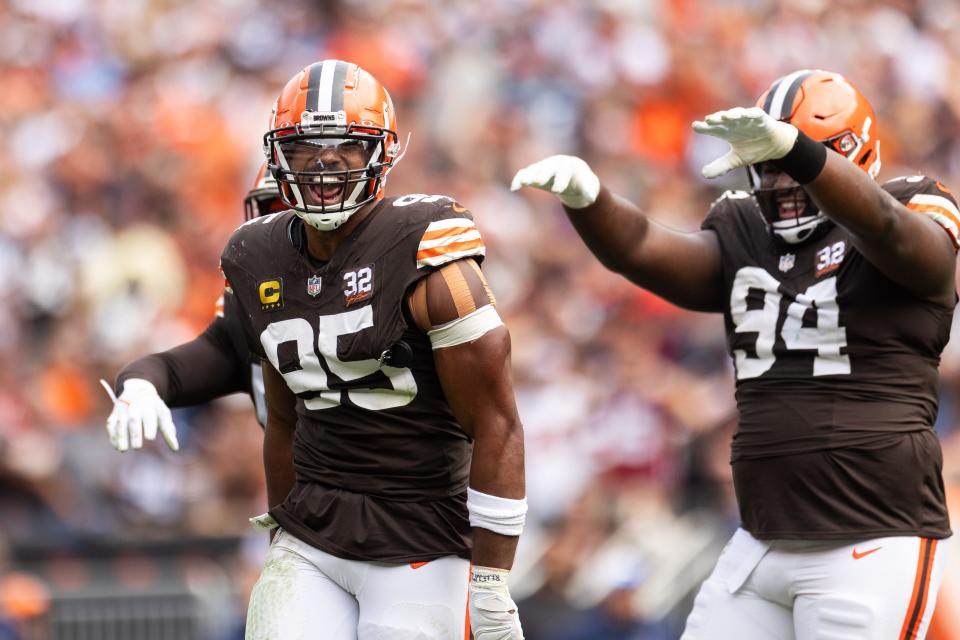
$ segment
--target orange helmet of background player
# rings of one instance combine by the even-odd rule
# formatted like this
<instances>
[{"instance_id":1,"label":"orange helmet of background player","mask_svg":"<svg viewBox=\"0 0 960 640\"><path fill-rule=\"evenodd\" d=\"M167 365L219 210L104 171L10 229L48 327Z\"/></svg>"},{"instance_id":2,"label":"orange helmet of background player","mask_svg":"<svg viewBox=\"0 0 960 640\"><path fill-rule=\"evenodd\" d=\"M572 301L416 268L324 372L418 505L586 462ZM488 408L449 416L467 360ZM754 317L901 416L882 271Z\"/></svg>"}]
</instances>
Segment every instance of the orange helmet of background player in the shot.
<instances>
[{"instance_id":1,"label":"orange helmet of background player","mask_svg":"<svg viewBox=\"0 0 960 640\"><path fill-rule=\"evenodd\" d=\"M287 209L280 196L276 181L268 168L266 161L260 167L253 186L244 199L244 208L245 220L249 221L254 218Z\"/></svg>"},{"instance_id":2,"label":"orange helmet of background player","mask_svg":"<svg viewBox=\"0 0 960 640\"><path fill-rule=\"evenodd\" d=\"M848 159L875 179L881 167L880 147L875 114L869 102L849 81L839 74L820 70L799 70L778 78L755 104L775 118L793 125L813 139L821 142ZM800 186L773 188L768 181L764 187L763 175L776 175L767 162L747 167L754 195L772 233L783 241L792 244L804 242L818 235L818 230L829 229L829 220L814 204ZM781 218L778 202L791 199L795 203L791 209L800 213L792 217Z\"/></svg>"},{"instance_id":3,"label":"orange helmet of background player","mask_svg":"<svg viewBox=\"0 0 960 640\"><path fill-rule=\"evenodd\" d=\"M396 115L388 92L372 75L355 64L340 60L328 59L309 65L288 81L276 102L268 131L264 137L264 149L270 169L277 182L284 203L295 210L307 223L321 230L335 229L345 222L353 213L374 200L382 198L387 174L402 155L397 133ZM314 145L319 148L342 148L361 149L366 165L359 169L324 170L323 162L317 162L313 171L291 166L294 151L304 152L304 145ZM310 202L304 197L319 190L325 192L320 202ZM337 191L337 184L343 185L341 190L327 202L327 191Z\"/></svg>"},{"instance_id":4,"label":"orange helmet of background player","mask_svg":"<svg viewBox=\"0 0 960 640\"><path fill-rule=\"evenodd\" d=\"M775 118L792 124L811 138L826 144L876 179L880 168L880 146L875 113L869 101L842 75L824 70L800 70L779 78L757 101L757 105Z\"/></svg>"}]
</instances>

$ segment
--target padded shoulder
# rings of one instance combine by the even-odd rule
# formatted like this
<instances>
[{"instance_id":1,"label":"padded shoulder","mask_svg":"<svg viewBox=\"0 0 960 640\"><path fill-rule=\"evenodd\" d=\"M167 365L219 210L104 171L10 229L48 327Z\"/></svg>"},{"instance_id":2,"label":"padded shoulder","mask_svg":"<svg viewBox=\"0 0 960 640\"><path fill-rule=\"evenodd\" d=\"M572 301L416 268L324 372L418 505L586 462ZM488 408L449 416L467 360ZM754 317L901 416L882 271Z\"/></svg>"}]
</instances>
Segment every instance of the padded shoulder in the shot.
<instances>
[{"instance_id":1,"label":"padded shoulder","mask_svg":"<svg viewBox=\"0 0 960 640\"><path fill-rule=\"evenodd\" d=\"M940 182L930 177L918 174L896 178L883 184L882 188L908 208L930 218L944 229L950 237L955 247L960 247L960 214L955 197L950 190Z\"/></svg>"},{"instance_id":2,"label":"padded shoulder","mask_svg":"<svg viewBox=\"0 0 960 640\"><path fill-rule=\"evenodd\" d=\"M406 233L416 236L418 241L415 251L416 269L435 268L458 259L470 257L482 262L486 250L484 242L479 230L476 226L471 212L449 196L417 194L410 194L392 199L387 205L391 208L387 215L397 216Z\"/></svg>"}]
</instances>

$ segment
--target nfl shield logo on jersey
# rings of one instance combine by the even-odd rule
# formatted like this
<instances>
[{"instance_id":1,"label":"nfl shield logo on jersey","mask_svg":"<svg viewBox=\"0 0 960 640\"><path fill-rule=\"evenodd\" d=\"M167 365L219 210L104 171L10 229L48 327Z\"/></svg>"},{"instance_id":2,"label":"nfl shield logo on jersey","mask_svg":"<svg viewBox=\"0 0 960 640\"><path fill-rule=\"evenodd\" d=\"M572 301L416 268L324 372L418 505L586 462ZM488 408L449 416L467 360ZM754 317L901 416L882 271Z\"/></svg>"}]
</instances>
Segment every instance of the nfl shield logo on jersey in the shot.
<instances>
[{"instance_id":1,"label":"nfl shield logo on jersey","mask_svg":"<svg viewBox=\"0 0 960 640\"><path fill-rule=\"evenodd\" d=\"M321 278L315 275L307 278L307 292L310 296L314 297L318 295L321 291Z\"/></svg>"},{"instance_id":2,"label":"nfl shield logo on jersey","mask_svg":"<svg viewBox=\"0 0 960 640\"><path fill-rule=\"evenodd\" d=\"M780 256L779 263L779 270L782 272L786 272L792 269L795 264L795 260L796 256L792 253L788 253Z\"/></svg>"}]
</instances>

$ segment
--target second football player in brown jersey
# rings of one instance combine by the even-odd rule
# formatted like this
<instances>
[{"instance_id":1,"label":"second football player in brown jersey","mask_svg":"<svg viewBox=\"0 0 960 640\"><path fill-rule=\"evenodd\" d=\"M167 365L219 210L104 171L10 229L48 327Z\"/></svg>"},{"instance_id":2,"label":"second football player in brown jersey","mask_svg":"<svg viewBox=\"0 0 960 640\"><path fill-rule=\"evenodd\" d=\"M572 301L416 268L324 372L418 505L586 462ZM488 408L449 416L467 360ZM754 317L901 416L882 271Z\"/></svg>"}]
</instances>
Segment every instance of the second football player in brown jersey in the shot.
<instances>
[{"instance_id":1,"label":"second football player in brown jersey","mask_svg":"<svg viewBox=\"0 0 960 640\"><path fill-rule=\"evenodd\" d=\"M943 561L936 551L950 534L940 470L940 447L932 428L937 412L938 361L948 338L956 299L954 273L960 214L948 188L924 176L902 177L879 186L874 180L880 168L880 145L875 114L867 101L842 75L803 69L778 79L752 109L739 108L713 114L693 128L728 141L731 152L703 168L704 177L717 177L736 167L747 167L753 191L726 193L713 205L699 233L679 233L659 225L605 189L582 159L557 155L519 171L512 187L533 186L559 194L576 230L604 265L682 307L723 313L730 352L735 364L740 422L733 443L732 465L742 524L698 596L683 638L793 638L821 632L834 637L922 637L932 609Z\"/></svg>"},{"instance_id":2,"label":"second football player in brown jersey","mask_svg":"<svg viewBox=\"0 0 960 640\"><path fill-rule=\"evenodd\" d=\"M141 448L146 440L154 440L159 432L174 451L180 448L170 408L202 404L233 393L246 392L253 402L259 424L263 428L266 423L266 410L260 359L252 356L245 339L240 319L224 313L225 306L233 308L228 291L215 304L215 317L202 333L192 340L162 352L143 356L126 365L117 376L115 404L106 425L111 444L120 452ZM264 162L244 202L245 219L249 220L285 209L271 174Z\"/></svg>"}]
</instances>

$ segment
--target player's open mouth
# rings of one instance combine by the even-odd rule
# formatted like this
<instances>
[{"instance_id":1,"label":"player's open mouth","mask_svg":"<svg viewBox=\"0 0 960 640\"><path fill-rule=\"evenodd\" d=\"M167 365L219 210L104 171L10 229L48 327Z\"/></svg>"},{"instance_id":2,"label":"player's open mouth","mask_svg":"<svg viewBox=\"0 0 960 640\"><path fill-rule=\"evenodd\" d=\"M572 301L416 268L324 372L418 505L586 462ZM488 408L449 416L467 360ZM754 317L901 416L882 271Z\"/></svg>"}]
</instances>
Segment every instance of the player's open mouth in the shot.
<instances>
[{"instance_id":1,"label":"player's open mouth","mask_svg":"<svg viewBox=\"0 0 960 640\"><path fill-rule=\"evenodd\" d=\"M325 206L339 203L342 197L345 185L345 178L324 176L321 183L312 183L308 185L308 192L317 203Z\"/></svg>"},{"instance_id":2,"label":"player's open mouth","mask_svg":"<svg viewBox=\"0 0 960 640\"><path fill-rule=\"evenodd\" d=\"M782 219L792 219L797 218L801 210L797 205L796 201L790 200L791 201L777 203L779 218Z\"/></svg>"},{"instance_id":3,"label":"player's open mouth","mask_svg":"<svg viewBox=\"0 0 960 640\"><path fill-rule=\"evenodd\" d=\"M776 199L776 203L779 219L784 220L794 219L802 216L807 206L807 202L805 194L797 193L798 190L789 190L792 192L787 195Z\"/></svg>"}]
</instances>

